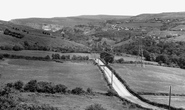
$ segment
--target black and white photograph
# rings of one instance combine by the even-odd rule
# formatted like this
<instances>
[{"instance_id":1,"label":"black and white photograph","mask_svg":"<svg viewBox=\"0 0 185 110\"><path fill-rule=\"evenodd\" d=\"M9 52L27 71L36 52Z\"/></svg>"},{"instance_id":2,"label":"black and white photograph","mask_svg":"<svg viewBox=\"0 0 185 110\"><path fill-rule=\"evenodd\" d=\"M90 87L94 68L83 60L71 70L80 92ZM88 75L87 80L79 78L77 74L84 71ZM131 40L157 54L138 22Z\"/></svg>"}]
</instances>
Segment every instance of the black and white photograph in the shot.
<instances>
[{"instance_id":1,"label":"black and white photograph","mask_svg":"<svg viewBox=\"0 0 185 110\"><path fill-rule=\"evenodd\" d=\"M183 0L1 0L0 3L0 110L185 110L185 5Z\"/></svg>"}]
</instances>

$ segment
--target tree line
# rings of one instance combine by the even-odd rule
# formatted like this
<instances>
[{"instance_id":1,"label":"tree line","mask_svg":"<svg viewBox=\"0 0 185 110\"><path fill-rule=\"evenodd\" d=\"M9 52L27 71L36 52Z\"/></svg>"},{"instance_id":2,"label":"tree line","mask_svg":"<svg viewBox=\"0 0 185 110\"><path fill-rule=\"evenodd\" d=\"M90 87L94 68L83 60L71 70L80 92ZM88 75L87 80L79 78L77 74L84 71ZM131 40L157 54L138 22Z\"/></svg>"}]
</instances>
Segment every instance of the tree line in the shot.
<instances>
[{"instance_id":1,"label":"tree line","mask_svg":"<svg viewBox=\"0 0 185 110\"><path fill-rule=\"evenodd\" d=\"M114 52L122 53L123 52L128 54L137 55L141 56L141 53L139 53L139 44L143 50L143 55L147 61L153 61L157 62L161 65L164 64L168 66L175 67L179 67L185 69L185 42L180 42L162 41L158 41L154 39L151 37L147 37L145 38L136 40L130 43L123 46L118 47L114 48Z\"/></svg>"}]
</instances>

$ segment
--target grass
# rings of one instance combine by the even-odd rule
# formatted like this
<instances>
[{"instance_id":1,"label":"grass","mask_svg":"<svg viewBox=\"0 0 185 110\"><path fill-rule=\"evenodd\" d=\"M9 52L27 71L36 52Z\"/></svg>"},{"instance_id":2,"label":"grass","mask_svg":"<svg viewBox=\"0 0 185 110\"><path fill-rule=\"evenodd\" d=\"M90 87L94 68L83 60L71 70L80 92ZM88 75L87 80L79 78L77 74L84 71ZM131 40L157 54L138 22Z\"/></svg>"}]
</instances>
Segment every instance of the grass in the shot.
<instances>
[{"instance_id":1,"label":"grass","mask_svg":"<svg viewBox=\"0 0 185 110\"><path fill-rule=\"evenodd\" d=\"M35 79L39 81L45 81L52 82L58 84L58 83L66 85L68 88L72 89L76 87L81 87L86 90L87 88L91 88L96 91L99 92L106 92L108 89L105 81L104 80L103 75L100 74L100 72L96 66L95 66L91 63L75 63L69 62L61 63L51 62L41 61L21 60L11 59L7 59L4 61L0 61L1 80L0 81L1 84L5 84L9 82L14 82L18 80L20 80L24 82L27 82L33 79Z\"/></svg>"},{"instance_id":2,"label":"grass","mask_svg":"<svg viewBox=\"0 0 185 110\"><path fill-rule=\"evenodd\" d=\"M184 90L185 90L184 86L185 82L184 80L185 76L185 70L177 68L163 67L159 66L147 65L143 68L138 65L138 66L133 65L135 64L114 64L110 66L112 66L122 78L123 79L127 82L131 89L132 89L136 92L141 92L160 93L158 92L165 93L169 93L169 86L172 86L172 93L175 94L184 94ZM155 100L151 99L149 95L146 99L150 99L149 100L158 102L159 99L156 98ZM175 104L177 108L178 106L176 105L179 105L179 101L174 101L174 106ZM162 100L161 103L166 104ZM174 97L178 97L179 96L172 96ZM184 103L185 103L185 101L181 101ZM182 98L182 99L185 97L179 97ZM146 96L144 95L143 95L144 97ZM161 97L163 97L162 95Z\"/></svg>"},{"instance_id":3,"label":"grass","mask_svg":"<svg viewBox=\"0 0 185 110\"><path fill-rule=\"evenodd\" d=\"M185 108L185 104L184 106L185 101L185 97L183 96L184 97L176 96L172 96L171 99L171 106L179 108ZM150 100L155 102L167 104L168 106L169 102L169 96L158 96L144 95L143 97Z\"/></svg>"},{"instance_id":4,"label":"grass","mask_svg":"<svg viewBox=\"0 0 185 110\"><path fill-rule=\"evenodd\" d=\"M86 107L92 105L97 104L101 104L104 109L108 110L143 110L125 101L121 101L120 99L116 97L112 97L99 94L93 95L80 95L82 96L69 94L65 95L61 95L57 94L58 95L45 94L27 93L21 93L22 98L24 103L33 104L37 104L41 105L44 104L59 108L59 110L85 110Z\"/></svg>"}]
</instances>

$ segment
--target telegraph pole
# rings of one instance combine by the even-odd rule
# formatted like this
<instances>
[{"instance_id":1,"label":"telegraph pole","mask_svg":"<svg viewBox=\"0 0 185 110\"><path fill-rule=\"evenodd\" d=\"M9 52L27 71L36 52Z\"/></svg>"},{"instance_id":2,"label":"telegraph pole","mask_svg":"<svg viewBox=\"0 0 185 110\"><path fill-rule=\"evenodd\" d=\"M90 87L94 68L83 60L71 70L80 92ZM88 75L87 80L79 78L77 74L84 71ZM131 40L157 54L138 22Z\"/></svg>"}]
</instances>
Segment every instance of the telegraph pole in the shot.
<instances>
[{"instance_id":1,"label":"telegraph pole","mask_svg":"<svg viewBox=\"0 0 185 110\"><path fill-rule=\"evenodd\" d=\"M171 102L171 87L170 85L169 97L169 110L170 110Z\"/></svg>"},{"instance_id":2,"label":"telegraph pole","mask_svg":"<svg viewBox=\"0 0 185 110\"><path fill-rule=\"evenodd\" d=\"M113 73L112 71L111 78L111 84L113 88ZM111 47L111 52L113 55L112 45Z\"/></svg>"},{"instance_id":3,"label":"telegraph pole","mask_svg":"<svg viewBox=\"0 0 185 110\"><path fill-rule=\"evenodd\" d=\"M141 67L145 67L143 61L143 55L144 57L143 52L142 40L142 36L140 39L138 36L138 57L137 55L135 65L137 65L137 61L139 63L141 63Z\"/></svg>"}]
</instances>

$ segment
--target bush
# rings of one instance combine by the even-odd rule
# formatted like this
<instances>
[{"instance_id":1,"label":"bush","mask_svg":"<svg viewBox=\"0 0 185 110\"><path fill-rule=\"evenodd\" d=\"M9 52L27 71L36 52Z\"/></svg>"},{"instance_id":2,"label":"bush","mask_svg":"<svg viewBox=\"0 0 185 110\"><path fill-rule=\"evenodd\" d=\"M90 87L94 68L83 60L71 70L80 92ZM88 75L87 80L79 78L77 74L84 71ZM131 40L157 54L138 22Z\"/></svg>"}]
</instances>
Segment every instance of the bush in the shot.
<instances>
[{"instance_id":1,"label":"bush","mask_svg":"<svg viewBox=\"0 0 185 110\"><path fill-rule=\"evenodd\" d=\"M0 59L3 59L3 55L1 53L0 55Z\"/></svg>"},{"instance_id":2,"label":"bush","mask_svg":"<svg viewBox=\"0 0 185 110\"><path fill-rule=\"evenodd\" d=\"M115 96L116 95L115 91L111 90L108 90L106 94L108 96Z\"/></svg>"},{"instance_id":3,"label":"bush","mask_svg":"<svg viewBox=\"0 0 185 110\"><path fill-rule=\"evenodd\" d=\"M104 108L99 104L96 104L88 106L85 110L107 110Z\"/></svg>"},{"instance_id":4,"label":"bush","mask_svg":"<svg viewBox=\"0 0 185 110\"><path fill-rule=\"evenodd\" d=\"M19 51L24 49L23 48L17 45L15 45L15 47L14 45L12 49L15 51Z\"/></svg>"},{"instance_id":5,"label":"bush","mask_svg":"<svg viewBox=\"0 0 185 110\"><path fill-rule=\"evenodd\" d=\"M91 88L87 88L87 93L92 94L93 94L93 90Z\"/></svg>"},{"instance_id":6,"label":"bush","mask_svg":"<svg viewBox=\"0 0 185 110\"><path fill-rule=\"evenodd\" d=\"M124 59L122 58L119 59L114 61L117 63L122 63L120 64L124 63Z\"/></svg>"},{"instance_id":7,"label":"bush","mask_svg":"<svg viewBox=\"0 0 185 110\"><path fill-rule=\"evenodd\" d=\"M32 80L30 81L25 85L24 90L27 91L32 92L36 92L37 88L37 80Z\"/></svg>"},{"instance_id":8,"label":"bush","mask_svg":"<svg viewBox=\"0 0 185 110\"><path fill-rule=\"evenodd\" d=\"M16 81L18 82L15 82L13 86L14 86L14 88L18 90L22 90L24 85L25 84L21 81Z\"/></svg>"},{"instance_id":9,"label":"bush","mask_svg":"<svg viewBox=\"0 0 185 110\"><path fill-rule=\"evenodd\" d=\"M53 84L49 82L40 81L42 82L38 82L36 86L36 90L37 92L46 93L55 93L54 84Z\"/></svg>"},{"instance_id":10,"label":"bush","mask_svg":"<svg viewBox=\"0 0 185 110\"><path fill-rule=\"evenodd\" d=\"M86 92L82 89L83 88L78 87L77 87L70 92L73 94L79 95L84 93Z\"/></svg>"},{"instance_id":11,"label":"bush","mask_svg":"<svg viewBox=\"0 0 185 110\"><path fill-rule=\"evenodd\" d=\"M55 86L55 91L58 93L66 93L67 91L67 87L65 85L59 84Z\"/></svg>"}]
</instances>

